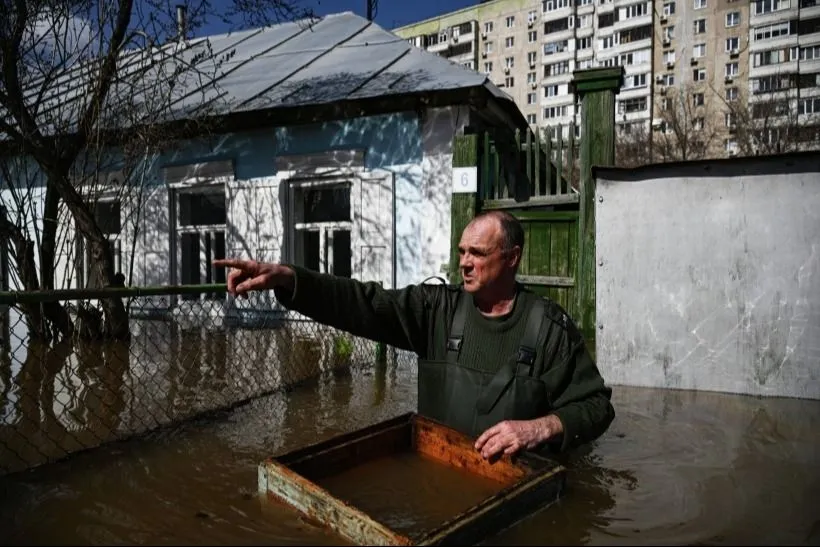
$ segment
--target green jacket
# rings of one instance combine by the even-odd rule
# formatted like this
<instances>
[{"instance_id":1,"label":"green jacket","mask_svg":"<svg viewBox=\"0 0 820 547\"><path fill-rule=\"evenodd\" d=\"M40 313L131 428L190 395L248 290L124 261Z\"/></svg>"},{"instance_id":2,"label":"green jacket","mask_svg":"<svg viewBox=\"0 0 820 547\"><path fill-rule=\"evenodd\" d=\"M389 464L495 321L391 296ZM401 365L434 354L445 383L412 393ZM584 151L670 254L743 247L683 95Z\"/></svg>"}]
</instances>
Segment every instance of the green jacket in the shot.
<instances>
[{"instance_id":1,"label":"green jacket","mask_svg":"<svg viewBox=\"0 0 820 547\"><path fill-rule=\"evenodd\" d=\"M276 297L285 306L323 323L356 335L415 352L420 360L420 403L424 399L422 370L430 370L430 363L444 363L448 360L447 344L453 317L462 290L458 285L413 285L397 290L385 290L377 283L367 283L321 274L295 266L296 278L294 292L276 288ZM552 450L561 452L595 439L605 432L614 418L614 410L610 402L611 391L605 384L576 327L557 303L545 299L543 326L531 374L543 388L536 391L543 400L532 400L533 409L557 415L564 427L564 435L549 446ZM489 379L518 351L532 303L539 297L521 286L514 310L508 317L497 319L483 318L472 305L466 321L462 349L458 358L460 368L482 372ZM482 433L467 426L458 428L473 436ZM463 404L463 397L458 396L447 404ZM531 419L509 415L500 419ZM429 395L430 385L424 385Z\"/></svg>"}]
</instances>

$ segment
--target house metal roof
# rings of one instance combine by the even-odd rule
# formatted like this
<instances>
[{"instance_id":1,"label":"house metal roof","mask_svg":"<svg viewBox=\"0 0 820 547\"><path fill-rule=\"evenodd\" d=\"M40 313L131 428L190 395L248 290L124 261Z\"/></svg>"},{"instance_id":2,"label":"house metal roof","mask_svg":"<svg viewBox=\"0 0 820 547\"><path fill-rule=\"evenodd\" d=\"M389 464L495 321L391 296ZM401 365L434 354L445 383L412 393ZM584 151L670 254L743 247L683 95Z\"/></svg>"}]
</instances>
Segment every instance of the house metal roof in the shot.
<instances>
[{"instance_id":1,"label":"house metal roof","mask_svg":"<svg viewBox=\"0 0 820 547\"><path fill-rule=\"evenodd\" d=\"M124 55L119 67L120 85L112 89L106 124L127 124L116 111L123 96L129 96L128 103L156 103L160 95L163 107L145 106L146 111L153 109L169 120L191 119L201 115L226 115L261 110L329 104L345 101L471 89L482 89L520 122L524 119L510 96L493 84L488 77L413 46L402 38L351 12L344 12L309 21L289 22L246 31L195 38L182 45L172 43L153 50L132 51ZM46 94L35 81L31 87L30 100L39 95L38 120L44 133L69 132L90 92L87 68L79 67L50 82ZM168 77L175 65L196 66L194 70L186 69L182 76Z\"/></svg>"}]
</instances>

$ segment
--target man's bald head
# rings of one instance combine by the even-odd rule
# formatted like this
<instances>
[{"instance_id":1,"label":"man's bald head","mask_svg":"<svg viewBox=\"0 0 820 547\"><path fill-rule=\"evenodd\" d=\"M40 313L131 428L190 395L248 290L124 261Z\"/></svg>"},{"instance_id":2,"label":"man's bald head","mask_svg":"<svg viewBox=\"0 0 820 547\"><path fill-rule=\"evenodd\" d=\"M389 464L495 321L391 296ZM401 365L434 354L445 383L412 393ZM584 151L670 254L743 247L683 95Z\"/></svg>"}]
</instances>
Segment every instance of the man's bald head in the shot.
<instances>
[{"instance_id":1,"label":"man's bald head","mask_svg":"<svg viewBox=\"0 0 820 547\"><path fill-rule=\"evenodd\" d=\"M518 219L509 213L498 210L483 211L474 217L468 225L479 222L496 222L500 231L499 235L501 239L500 243L503 251L509 251L518 246L522 251L525 241L525 237L523 227Z\"/></svg>"}]
</instances>

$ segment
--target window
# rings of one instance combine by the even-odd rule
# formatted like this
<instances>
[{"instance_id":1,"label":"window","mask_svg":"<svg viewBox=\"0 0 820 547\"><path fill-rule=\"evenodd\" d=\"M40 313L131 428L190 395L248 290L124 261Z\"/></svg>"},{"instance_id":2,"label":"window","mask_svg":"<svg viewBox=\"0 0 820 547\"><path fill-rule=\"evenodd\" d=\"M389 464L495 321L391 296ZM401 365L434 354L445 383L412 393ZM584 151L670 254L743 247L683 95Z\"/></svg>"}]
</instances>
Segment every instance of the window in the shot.
<instances>
[{"instance_id":1,"label":"window","mask_svg":"<svg viewBox=\"0 0 820 547\"><path fill-rule=\"evenodd\" d=\"M705 101L705 97L704 93L694 93L692 97L693 97L693 105L697 107L698 106L703 106Z\"/></svg>"},{"instance_id":2,"label":"window","mask_svg":"<svg viewBox=\"0 0 820 547\"><path fill-rule=\"evenodd\" d=\"M707 4L707 0L694 0L694 9L701 9L706 8Z\"/></svg>"},{"instance_id":3,"label":"window","mask_svg":"<svg viewBox=\"0 0 820 547\"><path fill-rule=\"evenodd\" d=\"M494 22L490 21L491 22L485 22L484 25L484 32L487 33L491 33L494 29Z\"/></svg>"},{"instance_id":4,"label":"window","mask_svg":"<svg viewBox=\"0 0 820 547\"><path fill-rule=\"evenodd\" d=\"M577 39L576 44L576 49L579 50L588 49L592 47L592 41L591 37L586 37Z\"/></svg>"},{"instance_id":5,"label":"window","mask_svg":"<svg viewBox=\"0 0 820 547\"><path fill-rule=\"evenodd\" d=\"M570 70L570 63L568 60L560 62L544 65L544 77L553 76L568 73Z\"/></svg>"},{"instance_id":6,"label":"window","mask_svg":"<svg viewBox=\"0 0 820 547\"><path fill-rule=\"evenodd\" d=\"M527 19L528 23L532 23L536 22L538 18L538 14L536 10L532 10L528 12Z\"/></svg>"},{"instance_id":7,"label":"window","mask_svg":"<svg viewBox=\"0 0 820 547\"><path fill-rule=\"evenodd\" d=\"M513 16L507 16L505 20L506 27L509 28L513 28L515 24L515 17Z\"/></svg>"},{"instance_id":8,"label":"window","mask_svg":"<svg viewBox=\"0 0 820 547\"><path fill-rule=\"evenodd\" d=\"M663 29L663 37L664 41L670 41L674 38L675 32L675 28L672 24L672 26L668 26Z\"/></svg>"},{"instance_id":9,"label":"window","mask_svg":"<svg viewBox=\"0 0 820 547\"><path fill-rule=\"evenodd\" d=\"M599 49L602 50L610 49L611 48L618 44L617 35L608 35L610 36L603 37L599 39Z\"/></svg>"},{"instance_id":10,"label":"window","mask_svg":"<svg viewBox=\"0 0 820 547\"><path fill-rule=\"evenodd\" d=\"M559 106L547 107L543 109L543 115L544 119L549 119L563 117L567 116L568 110L568 105Z\"/></svg>"},{"instance_id":11,"label":"window","mask_svg":"<svg viewBox=\"0 0 820 547\"><path fill-rule=\"evenodd\" d=\"M351 189L351 181L327 182L306 181L294 183L292 187L292 206L293 218L292 231L294 260L295 264L317 272L328 273L343 277L350 277L352 272L351 255L351 232L352 228Z\"/></svg>"},{"instance_id":12,"label":"window","mask_svg":"<svg viewBox=\"0 0 820 547\"><path fill-rule=\"evenodd\" d=\"M739 37L730 37L732 38L727 38L725 44L725 48L727 53L737 53L740 48Z\"/></svg>"},{"instance_id":13,"label":"window","mask_svg":"<svg viewBox=\"0 0 820 547\"><path fill-rule=\"evenodd\" d=\"M121 204L120 199L101 197L94 204L89 204L93 210L93 215L98 226L107 240L109 250L113 260L113 266L115 273L124 273L122 269L122 245L119 236L122 228L121 217ZM94 261L92 257L92 245L79 233L76 241L77 273L77 282L79 288L101 288L99 280L92 268Z\"/></svg>"},{"instance_id":14,"label":"window","mask_svg":"<svg viewBox=\"0 0 820 547\"><path fill-rule=\"evenodd\" d=\"M731 112L726 112L724 115L724 123L725 127L730 128L735 125L735 117L733 113Z\"/></svg>"},{"instance_id":15,"label":"window","mask_svg":"<svg viewBox=\"0 0 820 547\"><path fill-rule=\"evenodd\" d=\"M514 57L506 57L505 60L505 68L510 69L514 68Z\"/></svg>"},{"instance_id":16,"label":"window","mask_svg":"<svg viewBox=\"0 0 820 547\"><path fill-rule=\"evenodd\" d=\"M627 89L642 88L647 86L647 74L638 74L625 76L623 89Z\"/></svg>"},{"instance_id":17,"label":"window","mask_svg":"<svg viewBox=\"0 0 820 547\"><path fill-rule=\"evenodd\" d=\"M505 38L505 46L506 48L510 48L514 46L514 37L510 36Z\"/></svg>"},{"instance_id":18,"label":"window","mask_svg":"<svg viewBox=\"0 0 820 547\"><path fill-rule=\"evenodd\" d=\"M225 189L222 184L203 188L179 190L175 191L176 227L176 237L178 268L177 281L182 284L200 284L223 283L226 281L224 268L216 268L211 265L213 260L225 257L226 211ZM222 294L210 293L203 296L208 299L222 298ZM183 300L197 299L199 295L182 295Z\"/></svg>"},{"instance_id":19,"label":"window","mask_svg":"<svg viewBox=\"0 0 820 547\"><path fill-rule=\"evenodd\" d=\"M755 28L754 31L754 40L766 40L789 35L790 33L790 22L784 22L782 23L778 23Z\"/></svg>"},{"instance_id":20,"label":"window","mask_svg":"<svg viewBox=\"0 0 820 547\"><path fill-rule=\"evenodd\" d=\"M759 15L787 9L790 7L790 0L757 0L753 2L754 7L753 10L755 15Z\"/></svg>"},{"instance_id":21,"label":"window","mask_svg":"<svg viewBox=\"0 0 820 547\"><path fill-rule=\"evenodd\" d=\"M799 50L799 60L807 60L820 59L820 45L813 45L815 46L801 47Z\"/></svg>"},{"instance_id":22,"label":"window","mask_svg":"<svg viewBox=\"0 0 820 547\"><path fill-rule=\"evenodd\" d=\"M669 99L664 97L660 101L660 110L665 111L669 109Z\"/></svg>"},{"instance_id":23,"label":"window","mask_svg":"<svg viewBox=\"0 0 820 547\"><path fill-rule=\"evenodd\" d=\"M820 98L816 97L812 98L804 99L799 100L798 105L798 114L805 115L812 114L816 114L820 113Z\"/></svg>"},{"instance_id":24,"label":"window","mask_svg":"<svg viewBox=\"0 0 820 547\"><path fill-rule=\"evenodd\" d=\"M731 27L738 26L741 20L741 16L740 12L736 11L734 12L730 12L726 14L725 25L727 27Z\"/></svg>"},{"instance_id":25,"label":"window","mask_svg":"<svg viewBox=\"0 0 820 547\"><path fill-rule=\"evenodd\" d=\"M701 34L706 32L706 19L698 19L694 21L694 34Z\"/></svg>"},{"instance_id":26,"label":"window","mask_svg":"<svg viewBox=\"0 0 820 547\"><path fill-rule=\"evenodd\" d=\"M489 54L493 52L493 42L489 41L484 43L484 52L485 54Z\"/></svg>"},{"instance_id":27,"label":"window","mask_svg":"<svg viewBox=\"0 0 820 547\"><path fill-rule=\"evenodd\" d=\"M728 138L724 140L724 148L727 153L736 153L737 149L737 143L734 139Z\"/></svg>"},{"instance_id":28,"label":"window","mask_svg":"<svg viewBox=\"0 0 820 547\"><path fill-rule=\"evenodd\" d=\"M557 85L550 85L543 88L545 97L553 97L558 96L559 92L559 86Z\"/></svg>"},{"instance_id":29,"label":"window","mask_svg":"<svg viewBox=\"0 0 820 547\"><path fill-rule=\"evenodd\" d=\"M667 2L663 4L662 13L664 16L668 17L675 14L675 2Z\"/></svg>"},{"instance_id":30,"label":"window","mask_svg":"<svg viewBox=\"0 0 820 547\"><path fill-rule=\"evenodd\" d=\"M695 82L704 81L706 80L706 69L702 68L697 69L693 70L693 79Z\"/></svg>"},{"instance_id":31,"label":"window","mask_svg":"<svg viewBox=\"0 0 820 547\"><path fill-rule=\"evenodd\" d=\"M618 109L620 114L627 114L641 112L647 110L647 97L638 97L623 100L618 102Z\"/></svg>"},{"instance_id":32,"label":"window","mask_svg":"<svg viewBox=\"0 0 820 547\"><path fill-rule=\"evenodd\" d=\"M674 74L670 73L667 73L663 75L663 85L667 86L671 86L675 85L675 79Z\"/></svg>"},{"instance_id":33,"label":"window","mask_svg":"<svg viewBox=\"0 0 820 547\"><path fill-rule=\"evenodd\" d=\"M505 77L505 87L510 88L514 87L514 77L510 76L506 76L508 77Z\"/></svg>"},{"instance_id":34,"label":"window","mask_svg":"<svg viewBox=\"0 0 820 547\"><path fill-rule=\"evenodd\" d=\"M692 120L692 126L694 130L699 131L703 129L704 127L704 118L702 117L697 117Z\"/></svg>"},{"instance_id":35,"label":"window","mask_svg":"<svg viewBox=\"0 0 820 547\"><path fill-rule=\"evenodd\" d=\"M644 16L648 14L648 2L642 2L640 3L632 4L621 9L621 13L620 14L622 19L626 19Z\"/></svg>"},{"instance_id":36,"label":"window","mask_svg":"<svg viewBox=\"0 0 820 547\"><path fill-rule=\"evenodd\" d=\"M527 104L530 105L536 104L537 100L537 93L533 92L529 92L528 94L527 92Z\"/></svg>"},{"instance_id":37,"label":"window","mask_svg":"<svg viewBox=\"0 0 820 547\"><path fill-rule=\"evenodd\" d=\"M528 43L533 43L537 42L537 31L533 30L529 30L531 31L528 31Z\"/></svg>"},{"instance_id":38,"label":"window","mask_svg":"<svg viewBox=\"0 0 820 547\"><path fill-rule=\"evenodd\" d=\"M492 72L493 68L493 63L491 62L485 62L484 65L484 72L488 74Z\"/></svg>"},{"instance_id":39,"label":"window","mask_svg":"<svg viewBox=\"0 0 820 547\"><path fill-rule=\"evenodd\" d=\"M534 65L537 61L537 52L531 51L533 52L528 52L527 57L528 62L530 65Z\"/></svg>"},{"instance_id":40,"label":"window","mask_svg":"<svg viewBox=\"0 0 820 547\"><path fill-rule=\"evenodd\" d=\"M693 57L697 58L701 58L706 56L706 43L702 43L698 44L694 44L692 52Z\"/></svg>"},{"instance_id":41,"label":"window","mask_svg":"<svg viewBox=\"0 0 820 547\"><path fill-rule=\"evenodd\" d=\"M527 122L531 125L533 125L537 123L537 115L535 114L527 114Z\"/></svg>"},{"instance_id":42,"label":"window","mask_svg":"<svg viewBox=\"0 0 820 547\"><path fill-rule=\"evenodd\" d=\"M738 88L734 87L729 87L725 89L725 98L727 102L737 101L739 96Z\"/></svg>"},{"instance_id":43,"label":"window","mask_svg":"<svg viewBox=\"0 0 820 547\"><path fill-rule=\"evenodd\" d=\"M674 50L670 50L663 53L663 63L667 65L670 64L674 64L675 60L675 52Z\"/></svg>"},{"instance_id":44,"label":"window","mask_svg":"<svg viewBox=\"0 0 820 547\"><path fill-rule=\"evenodd\" d=\"M739 71L739 63L735 62L725 64L725 77L733 77L738 75Z\"/></svg>"},{"instance_id":45,"label":"window","mask_svg":"<svg viewBox=\"0 0 820 547\"><path fill-rule=\"evenodd\" d=\"M558 41L547 43L543 46L544 55L550 55L563 52L568 49L568 40L562 40Z\"/></svg>"},{"instance_id":46,"label":"window","mask_svg":"<svg viewBox=\"0 0 820 547\"><path fill-rule=\"evenodd\" d=\"M527 77L527 82L528 84L532 84L537 82L537 76L535 72L528 72Z\"/></svg>"}]
</instances>

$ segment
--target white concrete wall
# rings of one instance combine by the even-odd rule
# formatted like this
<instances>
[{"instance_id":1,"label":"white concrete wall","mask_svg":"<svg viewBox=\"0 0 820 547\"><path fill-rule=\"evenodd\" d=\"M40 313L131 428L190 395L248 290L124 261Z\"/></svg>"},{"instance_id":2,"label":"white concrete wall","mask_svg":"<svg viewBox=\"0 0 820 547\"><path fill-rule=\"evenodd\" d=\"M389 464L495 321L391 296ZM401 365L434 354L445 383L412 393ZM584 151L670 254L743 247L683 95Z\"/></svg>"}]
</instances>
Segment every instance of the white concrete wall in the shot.
<instances>
[{"instance_id":1,"label":"white concrete wall","mask_svg":"<svg viewBox=\"0 0 820 547\"><path fill-rule=\"evenodd\" d=\"M612 384L703 390L820 399L820 153L797 156L660 165L634 170L603 169L597 172L596 216L597 260L597 359L605 379Z\"/></svg>"}]
</instances>

